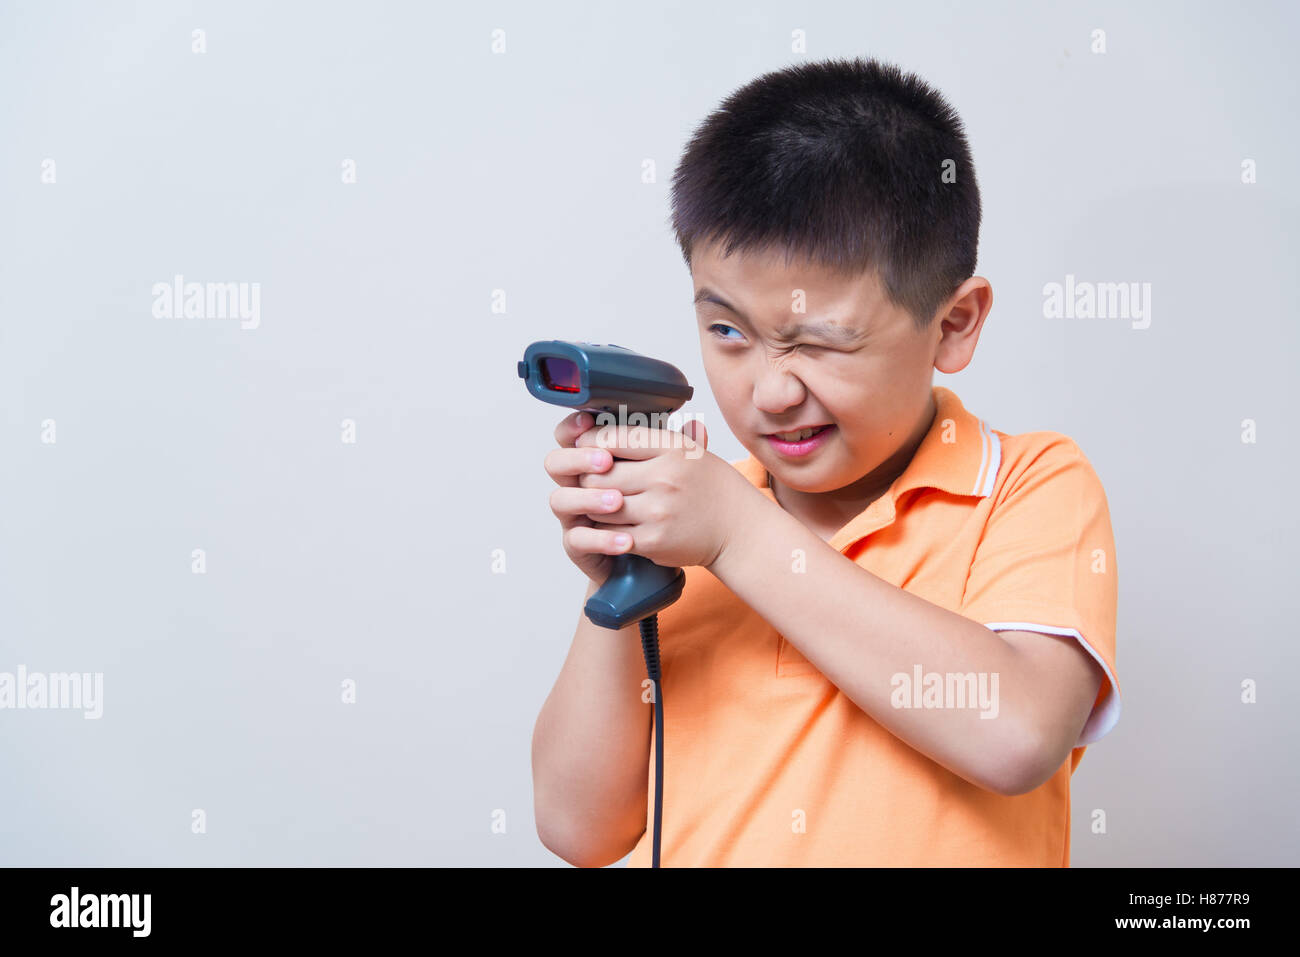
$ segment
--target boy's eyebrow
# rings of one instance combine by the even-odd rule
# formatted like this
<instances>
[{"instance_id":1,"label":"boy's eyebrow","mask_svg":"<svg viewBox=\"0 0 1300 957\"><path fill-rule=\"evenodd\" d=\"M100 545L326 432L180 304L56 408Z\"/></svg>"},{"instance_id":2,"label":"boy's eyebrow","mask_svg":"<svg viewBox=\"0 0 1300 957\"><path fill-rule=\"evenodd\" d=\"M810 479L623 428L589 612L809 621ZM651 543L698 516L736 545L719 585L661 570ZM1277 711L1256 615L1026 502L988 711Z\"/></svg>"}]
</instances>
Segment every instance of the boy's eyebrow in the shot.
<instances>
[{"instance_id":1,"label":"boy's eyebrow","mask_svg":"<svg viewBox=\"0 0 1300 957\"><path fill-rule=\"evenodd\" d=\"M777 338L788 341L798 338L801 334L820 339L835 345L850 345L858 342L865 334L858 330L829 321L812 323L797 323L793 326L777 332ZM709 302L722 306L733 313L748 325L748 318L733 306L707 287L701 287L694 299L694 303Z\"/></svg>"}]
</instances>

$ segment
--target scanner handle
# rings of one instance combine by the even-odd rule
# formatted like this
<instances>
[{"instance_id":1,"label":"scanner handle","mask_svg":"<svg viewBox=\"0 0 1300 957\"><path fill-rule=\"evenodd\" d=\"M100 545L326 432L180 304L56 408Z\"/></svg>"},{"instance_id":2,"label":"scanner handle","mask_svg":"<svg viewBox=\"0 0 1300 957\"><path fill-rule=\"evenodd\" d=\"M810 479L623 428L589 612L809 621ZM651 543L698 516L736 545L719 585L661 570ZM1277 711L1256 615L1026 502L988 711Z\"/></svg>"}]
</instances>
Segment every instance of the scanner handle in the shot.
<instances>
[{"instance_id":1,"label":"scanner handle","mask_svg":"<svg viewBox=\"0 0 1300 957\"><path fill-rule=\"evenodd\" d=\"M597 626L616 630L637 622L663 609L677 600L684 588L685 574L682 569L660 566L641 556L633 554L613 555L612 571L604 584L587 600L584 610L588 618Z\"/></svg>"}]
</instances>

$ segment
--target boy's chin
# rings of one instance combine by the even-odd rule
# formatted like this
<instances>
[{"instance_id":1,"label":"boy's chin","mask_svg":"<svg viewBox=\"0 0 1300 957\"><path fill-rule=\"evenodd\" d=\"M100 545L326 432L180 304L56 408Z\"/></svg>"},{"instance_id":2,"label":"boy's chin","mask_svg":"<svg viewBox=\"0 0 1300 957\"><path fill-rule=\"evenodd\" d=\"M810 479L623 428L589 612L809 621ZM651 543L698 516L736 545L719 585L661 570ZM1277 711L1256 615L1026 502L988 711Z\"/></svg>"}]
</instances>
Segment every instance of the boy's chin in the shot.
<instances>
[{"instance_id":1,"label":"boy's chin","mask_svg":"<svg viewBox=\"0 0 1300 957\"><path fill-rule=\"evenodd\" d=\"M764 466L776 482L793 491L812 494L834 491L854 481L851 477L846 479L825 463L812 461L800 466L792 466L787 463L764 461Z\"/></svg>"}]
</instances>

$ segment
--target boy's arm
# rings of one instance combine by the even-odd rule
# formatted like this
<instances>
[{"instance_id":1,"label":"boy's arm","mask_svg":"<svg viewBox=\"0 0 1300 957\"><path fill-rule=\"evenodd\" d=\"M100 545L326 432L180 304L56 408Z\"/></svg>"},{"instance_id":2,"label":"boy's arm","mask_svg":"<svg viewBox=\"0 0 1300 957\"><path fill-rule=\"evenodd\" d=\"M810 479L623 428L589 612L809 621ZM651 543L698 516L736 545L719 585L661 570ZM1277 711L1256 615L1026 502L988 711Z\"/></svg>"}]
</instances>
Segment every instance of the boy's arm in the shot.
<instances>
[{"instance_id":1,"label":"boy's arm","mask_svg":"<svg viewBox=\"0 0 1300 957\"><path fill-rule=\"evenodd\" d=\"M1076 742L1097 696L1102 671L1074 641L1031 632L998 632L884 581L836 550L775 503L763 496L746 496L730 537L709 570L765 619L856 705L910 746L977 786L1010 796L1034 789L1059 768ZM892 675L911 675L918 664L928 673L998 673L998 713L995 719L983 718L978 708L896 708L891 705ZM792 549L802 549L806 559L803 573L791 571Z\"/></svg>"},{"instance_id":2,"label":"boy's arm","mask_svg":"<svg viewBox=\"0 0 1300 957\"><path fill-rule=\"evenodd\" d=\"M652 707L642 700L645 667L638 626L634 624L616 631L595 626L583 612L565 663L537 718L532 739L532 760L535 822L540 840L549 850L576 866L606 866L629 854L645 829ZM599 586L589 581L585 598L590 598Z\"/></svg>"}]
</instances>

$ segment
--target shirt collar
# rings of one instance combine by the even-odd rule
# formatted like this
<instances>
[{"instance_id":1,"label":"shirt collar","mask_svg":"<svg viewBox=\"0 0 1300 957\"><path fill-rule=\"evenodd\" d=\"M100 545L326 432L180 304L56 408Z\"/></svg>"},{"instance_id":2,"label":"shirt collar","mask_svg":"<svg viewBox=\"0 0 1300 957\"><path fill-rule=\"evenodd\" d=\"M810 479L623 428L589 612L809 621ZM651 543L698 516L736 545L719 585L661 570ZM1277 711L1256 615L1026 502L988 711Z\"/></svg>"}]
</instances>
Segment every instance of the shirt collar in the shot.
<instances>
[{"instance_id":1,"label":"shirt collar","mask_svg":"<svg viewBox=\"0 0 1300 957\"><path fill-rule=\"evenodd\" d=\"M930 427L907 466L884 494L839 530L830 541L831 546L841 549L894 520L897 500L906 491L919 488L934 488L956 495L982 498L991 494L1001 462L1001 443L995 432L982 420L966 410L957 395L948 388L936 385L931 388L937 411ZM754 485L775 502L774 492L768 487L766 468L751 454L746 460L732 464Z\"/></svg>"}]
</instances>

